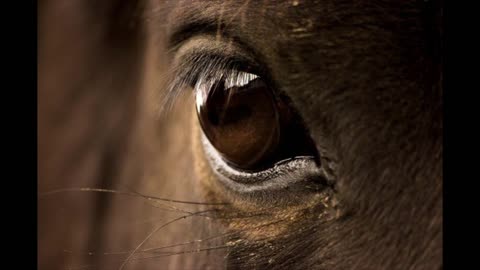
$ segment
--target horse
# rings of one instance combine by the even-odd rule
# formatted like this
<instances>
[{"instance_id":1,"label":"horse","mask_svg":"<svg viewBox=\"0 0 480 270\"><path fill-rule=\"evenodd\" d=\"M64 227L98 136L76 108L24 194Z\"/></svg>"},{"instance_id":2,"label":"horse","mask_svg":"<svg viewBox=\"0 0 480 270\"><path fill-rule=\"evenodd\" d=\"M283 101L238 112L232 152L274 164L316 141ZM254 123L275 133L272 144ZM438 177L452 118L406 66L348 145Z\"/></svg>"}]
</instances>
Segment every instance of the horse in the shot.
<instances>
[{"instance_id":1,"label":"horse","mask_svg":"<svg viewBox=\"0 0 480 270\"><path fill-rule=\"evenodd\" d=\"M39 269L442 269L442 226L443 54L443 1L335 1L327 0L237 1L137 0L71 1L50 0L38 3L38 262Z\"/></svg>"}]
</instances>

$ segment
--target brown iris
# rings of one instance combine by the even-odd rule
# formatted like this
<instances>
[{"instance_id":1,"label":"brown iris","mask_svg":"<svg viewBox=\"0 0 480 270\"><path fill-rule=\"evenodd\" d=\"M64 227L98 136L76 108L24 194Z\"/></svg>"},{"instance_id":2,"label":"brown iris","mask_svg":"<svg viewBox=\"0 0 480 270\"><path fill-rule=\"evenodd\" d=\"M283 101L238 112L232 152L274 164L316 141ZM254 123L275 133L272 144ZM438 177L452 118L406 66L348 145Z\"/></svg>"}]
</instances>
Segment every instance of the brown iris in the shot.
<instances>
[{"instance_id":1,"label":"brown iris","mask_svg":"<svg viewBox=\"0 0 480 270\"><path fill-rule=\"evenodd\" d=\"M259 170L271 165L276 161L287 158L293 155L308 155L310 151L304 151L305 146L297 148L295 141L287 141L298 139L291 128L297 128L298 124L293 123L294 118L289 107L279 98L275 96L270 88L262 78L249 73L240 72L235 80L223 78L211 84L197 84L196 91L197 114L204 133L214 147L227 162L235 167L246 170Z\"/></svg>"}]
</instances>

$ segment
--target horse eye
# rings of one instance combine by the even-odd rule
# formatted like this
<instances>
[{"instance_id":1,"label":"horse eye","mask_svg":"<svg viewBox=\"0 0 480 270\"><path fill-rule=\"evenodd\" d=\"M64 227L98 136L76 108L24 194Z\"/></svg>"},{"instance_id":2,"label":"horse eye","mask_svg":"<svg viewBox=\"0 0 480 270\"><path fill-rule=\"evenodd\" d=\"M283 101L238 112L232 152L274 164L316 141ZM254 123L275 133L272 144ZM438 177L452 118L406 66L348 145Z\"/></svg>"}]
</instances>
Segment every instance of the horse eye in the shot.
<instances>
[{"instance_id":1,"label":"horse eye","mask_svg":"<svg viewBox=\"0 0 480 270\"><path fill-rule=\"evenodd\" d=\"M197 115L201 126L205 135L213 146L226 162L235 168L251 171L260 170L270 166L279 161L296 156L316 156L316 151L312 142L306 134L299 118L282 98L278 97L261 77L251 73L243 72L234 72L227 76L223 76L219 79L206 82L202 80L198 81L195 87Z\"/></svg>"}]
</instances>

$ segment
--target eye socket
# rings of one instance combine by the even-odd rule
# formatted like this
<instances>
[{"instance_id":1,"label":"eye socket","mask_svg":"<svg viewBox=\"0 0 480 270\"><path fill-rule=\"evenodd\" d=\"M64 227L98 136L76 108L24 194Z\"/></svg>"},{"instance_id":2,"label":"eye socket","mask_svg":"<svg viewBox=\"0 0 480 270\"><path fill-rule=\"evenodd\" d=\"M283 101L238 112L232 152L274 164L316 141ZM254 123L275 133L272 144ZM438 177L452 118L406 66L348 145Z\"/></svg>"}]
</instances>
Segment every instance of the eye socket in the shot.
<instances>
[{"instance_id":1,"label":"eye socket","mask_svg":"<svg viewBox=\"0 0 480 270\"><path fill-rule=\"evenodd\" d=\"M285 97L278 96L263 78L253 73L233 70L216 78L205 79L200 77L195 86L196 106L199 121L205 135L216 150L228 164L236 168L247 171L258 171L272 166L280 161L298 156L309 156L318 157L317 151L300 118L295 112Z\"/></svg>"}]
</instances>

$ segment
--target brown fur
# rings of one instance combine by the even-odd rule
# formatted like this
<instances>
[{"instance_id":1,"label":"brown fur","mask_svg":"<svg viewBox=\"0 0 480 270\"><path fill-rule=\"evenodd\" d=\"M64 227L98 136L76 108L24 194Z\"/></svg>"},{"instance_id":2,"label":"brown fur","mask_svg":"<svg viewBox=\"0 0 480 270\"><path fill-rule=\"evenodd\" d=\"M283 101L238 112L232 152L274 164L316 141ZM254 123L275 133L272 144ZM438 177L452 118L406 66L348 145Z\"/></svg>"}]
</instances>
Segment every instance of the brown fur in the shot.
<instances>
[{"instance_id":1,"label":"brown fur","mask_svg":"<svg viewBox=\"0 0 480 270\"><path fill-rule=\"evenodd\" d=\"M225 202L229 205L193 205L161 202L129 196L91 192L64 192L40 197L38 207L39 269L64 269L84 266L89 269L118 269L125 259L131 257L124 269L442 269L442 141L443 123L441 41L441 1L281 1L277 3L266 1L71 1L51 0L39 3L38 93L38 155L39 193L74 187L104 188L188 201ZM175 51L168 47L173 29L187 22L197 22L197 27L185 32L199 31L205 34L244 42L254 49L256 59L266 65L275 85L288 95L304 119L321 154L335 162L336 184L320 193L303 197L304 204L279 204L274 194L267 194L264 203L230 194L220 186L206 161L198 139L201 133L193 111L193 99L183 97L170 113L159 115L161 101L172 67ZM189 252L175 255L141 252L147 249L223 235L217 238L159 250L165 252ZM157 232L143 244L139 245L151 231L168 221L183 217ZM200 215L188 216L193 211L211 210ZM162 257L141 259L153 255Z\"/></svg>"}]
</instances>

